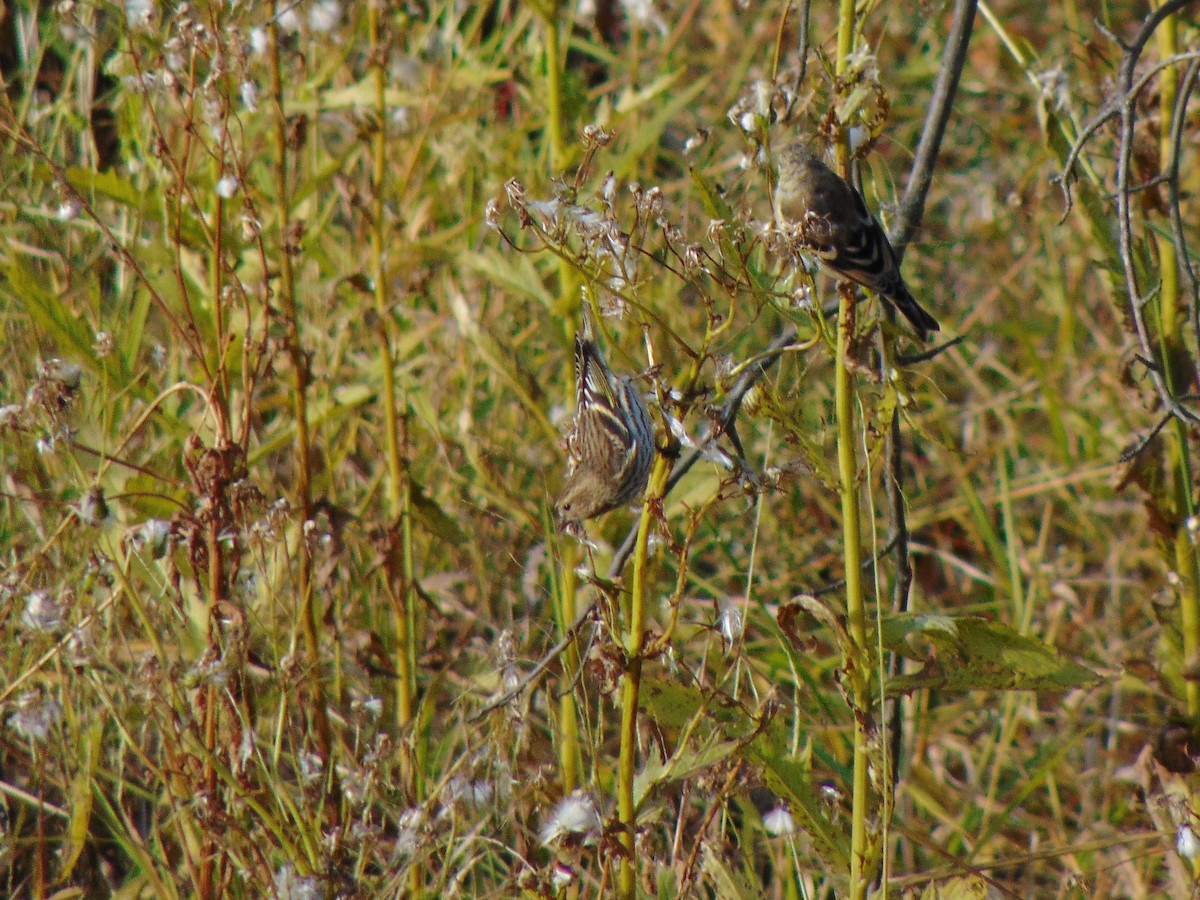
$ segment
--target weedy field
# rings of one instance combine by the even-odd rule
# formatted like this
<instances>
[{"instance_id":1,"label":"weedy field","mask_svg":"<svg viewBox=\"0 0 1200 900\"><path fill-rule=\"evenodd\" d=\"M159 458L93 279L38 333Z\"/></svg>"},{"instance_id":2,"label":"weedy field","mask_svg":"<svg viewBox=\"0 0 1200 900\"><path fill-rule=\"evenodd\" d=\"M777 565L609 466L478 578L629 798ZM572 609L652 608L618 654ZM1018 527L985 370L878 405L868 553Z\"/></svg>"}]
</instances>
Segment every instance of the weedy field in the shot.
<instances>
[{"instance_id":1,"label":"weedy field","mask_svg":"<svg viewBox=\"0 0 1200 900\"><path fill-rule=\"evenodd\" d=\"M282 897L1186 897L1197 892L1200 615L1198 494L1197 79L1200 33L1189 3L786 2L188 3L9 3L0 33L0 629L0 893L14 897ZM888 263L870 214L885 228L909 289L942 326L926 344L875 295L836 275L860 249L811 240L830 216L774 211L781 151L801 138L861 189L875 263ZM608 447L644 449L637 477L581 438L575 356L586 315L593 325L591 408ZM638 498L584 521L574 484L613 500L631 483Z\"/></svg>"}]
</instances>

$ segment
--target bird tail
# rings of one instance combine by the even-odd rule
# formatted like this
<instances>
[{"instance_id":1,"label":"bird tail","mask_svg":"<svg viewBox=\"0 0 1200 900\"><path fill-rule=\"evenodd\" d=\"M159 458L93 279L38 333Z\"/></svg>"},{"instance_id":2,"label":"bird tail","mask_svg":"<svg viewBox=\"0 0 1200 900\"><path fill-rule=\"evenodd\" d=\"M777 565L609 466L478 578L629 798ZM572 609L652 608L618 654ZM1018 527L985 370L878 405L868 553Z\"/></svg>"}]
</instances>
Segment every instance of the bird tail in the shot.
<instances>
[{"instance_id":1,"label":"bird tail","mask_svg":"<svg viewBox=\"0 0 1200 900\"><path fill-rule=\"evenodd\" d=\"M884 295L911 324L921 341L927 341L931 332L936 332L940 330L939 323L930 313L926 311L912 295L902 280L897 289Z\"/></svg>"}]
</instances>

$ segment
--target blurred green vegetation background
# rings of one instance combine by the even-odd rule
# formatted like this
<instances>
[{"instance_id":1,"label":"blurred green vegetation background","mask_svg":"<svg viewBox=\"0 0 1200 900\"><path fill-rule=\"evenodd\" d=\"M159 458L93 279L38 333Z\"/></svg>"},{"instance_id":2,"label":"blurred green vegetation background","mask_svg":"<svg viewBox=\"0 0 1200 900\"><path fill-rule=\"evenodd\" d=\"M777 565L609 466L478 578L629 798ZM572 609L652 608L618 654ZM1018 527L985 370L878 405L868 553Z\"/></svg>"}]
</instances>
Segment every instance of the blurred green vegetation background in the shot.
<instances>
[{"instance_id":1,"label":"blurred green vegetation background","mask_svg":"<svg viewBox=\"0 0 1200 900\"><path fill-rule=\"evenodd\" d=\"M1185 896L1195 888L1196 802L1192 731L1200 718L1200 603L1196 561L1196 210L1195 6L1157 23L1148 4L981 2L921 223L905 254L904 276L951 344L927 356L865 296L845 360L835 354L835 282L800 272L772 237L771 152L801 134L854 139L864 194L887 228L895 222L952 22L949 2L859 3L853 56L838 61L836 4L707 2L109 3L8 3L0 36L0 736L0 892L16 897L492 897L632 894L719 897L851 897L882 878L889 896ZM586 525L587 542L558 531L552 517L574 398L573 343L582 301L596 305L609 363L644 387L663 442L702 457L643 518L622 508ZM867 642L848 639L835 374L845 364L853 380L855 499L861 509ZM895 414L904 438L900 467L913 579L906 612L895 607L886 439ZM639 520L650 541L639 581L646 620L632 656L627 628L633 564L611 568ZM704 442L743 373L770 362L739 407L735 438ZM631 855L617 797L630 759L638 836ZM855 721L869 757L870 789L852 804ZM863 827L868 880L850 884L851 831ZM900 699L899 738L888 730L880 697ZM626 702L635 657L642 685L634 713Z\"/></svg>"}]
</instances>

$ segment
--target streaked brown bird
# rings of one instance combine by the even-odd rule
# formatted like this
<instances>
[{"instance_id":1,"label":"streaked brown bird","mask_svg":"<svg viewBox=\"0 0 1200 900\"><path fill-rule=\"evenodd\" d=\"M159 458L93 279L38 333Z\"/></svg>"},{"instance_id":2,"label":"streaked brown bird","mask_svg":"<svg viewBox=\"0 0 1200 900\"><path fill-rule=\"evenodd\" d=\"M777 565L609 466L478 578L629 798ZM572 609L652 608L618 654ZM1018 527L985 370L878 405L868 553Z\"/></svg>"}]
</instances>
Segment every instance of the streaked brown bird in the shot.
<instances>
[{"instance_id":1,"label":"streaked brown bird","mask_svg":"<svg viewBox=\"0 0 1200 900\"><path fill-rule=\"evenodd\" d=\"M576 416L566 440L567 468L564 489L555 504L556 517L563 526L578 523L635 501L644 493L655 452L654 432L648 410L631 377L617 377L608 366L596 342L589 312L585 305L582 326L575 339L575 363L577 394Z\"/></svg>"},{"instance_id":2,"label":"streaked brown bird","mask_svg":"<svg viewBox=\"0 0 1200 900\"><path fill-rule=\"evenodd\" d=\"M796 142L780 152L778 168L779 179L775 197L777 220L796 226L800 242L814 252L823 265L835 274L859 284L891 302L911 324L922 341L928 340L929 334L939 330L939 324L913 297L902 278L894 249L878 221L868 210L861 194L814 155L804 143Z\"/></svg>"}]
</instances>

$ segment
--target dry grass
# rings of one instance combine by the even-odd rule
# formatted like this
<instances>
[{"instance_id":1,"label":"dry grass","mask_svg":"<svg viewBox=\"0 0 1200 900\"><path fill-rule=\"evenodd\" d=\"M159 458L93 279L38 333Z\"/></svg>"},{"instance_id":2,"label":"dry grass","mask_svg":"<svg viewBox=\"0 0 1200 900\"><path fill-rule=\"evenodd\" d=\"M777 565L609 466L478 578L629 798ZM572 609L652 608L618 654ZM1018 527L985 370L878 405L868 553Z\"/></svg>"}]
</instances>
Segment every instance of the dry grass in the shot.
<instances>
[{"instance_id":1,"label":"dry grass","mask_svg":"<svg viewBox=\"0 0 1200 900\"><path fill-rule=\"evenodd\" d=\"M0 628L3 894L34 897L597 896L613 892L626 851L617 819L621 752L634 750L639 886L660 896L848 896L855 676L906 698L894 807L877 703L867 712L872 781L867 828L894 894L987 884L997 896L1181 896L1193 889L1192 860L1177 853L1177 828L1194 820L1194 776L1171 774L1149 754L1167 721L1200 719L1192 426L1171 422L1132 464L1117 458L1158 423L1162 407L1130 325L1116 239L1116 121L1085 145L1073 209L1061 224L1064 142L1116 95L1122 53L1075 4L1008 3L977 24L923 224L904 261L910 287L961 343L882 382L874 371L873 302L860 306L855 431L866 570L868 647L846 642L832 320L815 316L769 234L768 172L755 140L780 145L845 102L830 79L837 24L831 9L814 8L808 77L794 94L767 89L783 5L674 4L609 36L542 3L400 5L373 24L365 6L299 3L274 32L257 5L196 2L177 12L81 3L11 11L0 50L8 92L0 104ZM646 626L635 748L620 736L632 562L615 578L608 566L636 518L621 509L588 526L591 548L555 531L550 514L574 388L570 356L581 294L620 314L602 320L613 368L642 375L657 421L697 439L729 396L737 370L790 326L800 335L749 394L736 423L748 470L707 454L647 517ZM868 198L889 213L903 189L943 44L948 8L873 9L862 31L880 75L863 68L858 122L878 138L861 171ZM1133 195L1134 248L1156 363L1177 397L1195 391L1188 284L1162 281L1171 241L1166 184ZM883 437L896 407L905 432L905 496L915 574L909 615L893 613ZM1162 171L1161 137L1173 121L1156 78L1138 100L1132 184ZM1183 121L1182 223L1194 248L1197 181L1194 111ZM534 667L593 603L598 617L511 701L479 714ZM777 86L795 86L795 10L784 33ZM884 676L880 651L906 655L905 672ZM1173 51L1155 36L1138 73ZM1176 49L1196 51L1200 34L1181 23ZM1106 25L1129 39L1141 22L1115 18ZM823 276L808 299L836 295Z\"/></svg>"}]
</instances>

